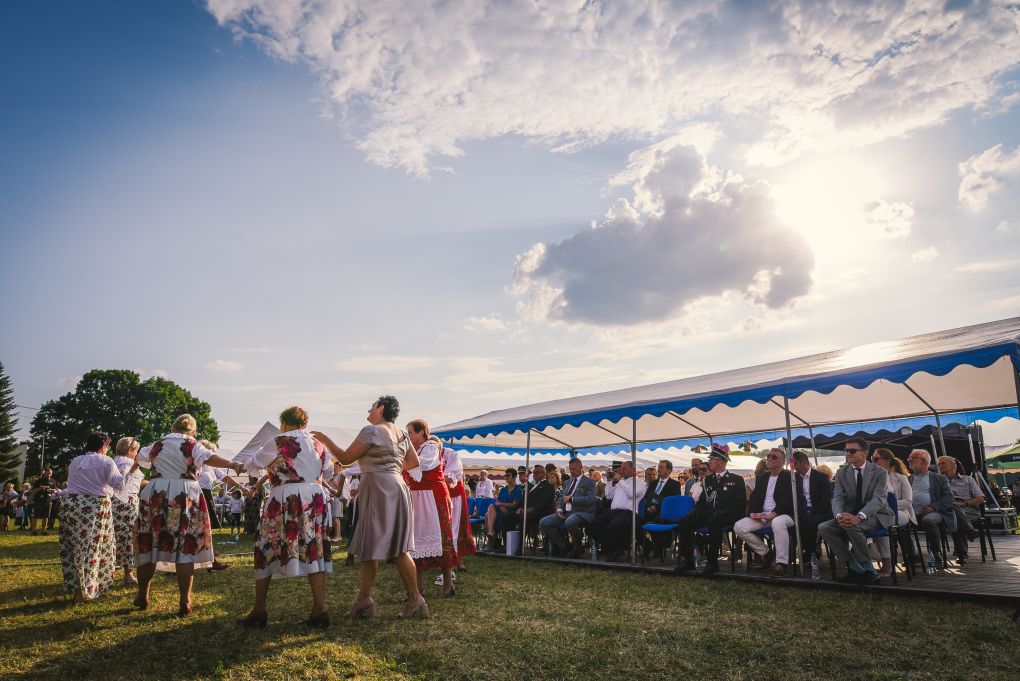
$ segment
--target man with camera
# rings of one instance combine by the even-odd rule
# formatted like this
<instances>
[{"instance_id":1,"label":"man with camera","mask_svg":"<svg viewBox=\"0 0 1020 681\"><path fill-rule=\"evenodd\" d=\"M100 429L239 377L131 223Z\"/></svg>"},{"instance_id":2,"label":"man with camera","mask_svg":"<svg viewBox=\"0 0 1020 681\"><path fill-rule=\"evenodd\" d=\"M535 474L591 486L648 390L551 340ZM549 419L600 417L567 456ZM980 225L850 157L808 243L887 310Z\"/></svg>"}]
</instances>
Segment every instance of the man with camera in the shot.
<instances>
[{"instance_id":1,"label":"man with camera","mask_svg":"<svg viewBox=\"0 0 1020 681\"><path fill-rule=\"evenodd\" d=\"M646 482L636 478L637 471L632 461L624 461L619 468L614 470L612 480L606 485L606 497L611 503L609 511L598 516L592 524L590 533L593 539L608 556L609 561L618 561L625 550L629 548L634 520L634 511L646 490Z\"/></svg>"}]
</instances>

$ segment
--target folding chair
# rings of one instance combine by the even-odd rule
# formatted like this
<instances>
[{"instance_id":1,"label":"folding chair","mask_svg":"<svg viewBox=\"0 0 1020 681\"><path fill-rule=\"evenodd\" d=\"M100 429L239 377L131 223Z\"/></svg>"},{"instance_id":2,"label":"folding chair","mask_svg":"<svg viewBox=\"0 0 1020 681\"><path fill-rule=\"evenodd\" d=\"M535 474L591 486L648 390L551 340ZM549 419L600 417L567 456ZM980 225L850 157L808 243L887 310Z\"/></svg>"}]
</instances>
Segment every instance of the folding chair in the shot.
<instances>
[{"instance_id":1,"label":"folding chair","mask_svg":"<svg viewBox=\"0 0 1020 681\"><path fill-rule=\"evenodd\" d=\"M484 528L485 519L488 509L496 500L492 498L478 498L476 499L469 499L469 508L472 512L471 517L469 521L473 531L477 534L476 529L480 526ZM480 543L483 549L486 548L487 538L483 531L481 539L476 536L476 542ZM470 507L470 501L475 501L473 510Z\"/></svg>"},{"instance_id":2,"label":"folding chair","mask_svg":"<svg viewBox=\"0 0 1020 681\"><path fill-rule=\"evenodd\" d=\"M989 550L993 561L997 561L995 550L991 535L991 521L986 514L986 507L983 503L979 508L980 516L978 523L978 528L982 563L986 562L986 556Z\"/></svg>"},{"instance_id":3,"label":"folding chair","mask_svg":"<svg viewBox=\"0 0 1020 681\"><path fill-rule=\"evenodd\" d=\"M654 535L666 533L673 537L678 526L677 522L693 511L694 503L692 496L678 495L663 498L658 523L646 523L642 526L643 530ZM664 554L661 561L665 562Z\"/></svg>"}]
</instances>

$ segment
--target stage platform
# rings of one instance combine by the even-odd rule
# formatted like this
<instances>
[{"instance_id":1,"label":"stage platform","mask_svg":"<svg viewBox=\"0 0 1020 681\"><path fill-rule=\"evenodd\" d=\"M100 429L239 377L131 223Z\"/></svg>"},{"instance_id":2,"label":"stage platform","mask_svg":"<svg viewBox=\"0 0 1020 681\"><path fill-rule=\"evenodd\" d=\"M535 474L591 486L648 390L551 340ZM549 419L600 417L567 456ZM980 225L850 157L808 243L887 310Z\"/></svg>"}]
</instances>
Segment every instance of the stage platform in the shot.
<instances>
[{"instance_id":1,"label":"stage platform","mask_svg":"<svg viewBox=\"0 0 1020 681\"><path fill-rule=\"evenodd\" d=\"M989 553L986 563L981 562L979 544L975 541L970 544L971 561L961 566L951 560L949 569L941 569L934 575L925 574L920 567L911 582L901 568L897 576L898 584L894 586L890 577L883 578L881 585L865 587L837 583L831 579L830 567L826 559L821 562L822 579L815 582L808 577L773 578L756 573L753 568L748 572L743 561L737 563L735 572L730 572L729 561L724 557L720 562L721 572L708 578L696 572L674 573L669 559L664 565L655 558L646 563L610 562L603 560L552 558L539 555L510 556L496 553L479 552L479 556L518 561L536 561L589 568L664 574L683 579L737 580L746 582L784 586L884 593L992 603L1013 607L1020 613L1020 535L1002 535L993 537L997 560L993 561Z\"/></svg>"}]
</instances>

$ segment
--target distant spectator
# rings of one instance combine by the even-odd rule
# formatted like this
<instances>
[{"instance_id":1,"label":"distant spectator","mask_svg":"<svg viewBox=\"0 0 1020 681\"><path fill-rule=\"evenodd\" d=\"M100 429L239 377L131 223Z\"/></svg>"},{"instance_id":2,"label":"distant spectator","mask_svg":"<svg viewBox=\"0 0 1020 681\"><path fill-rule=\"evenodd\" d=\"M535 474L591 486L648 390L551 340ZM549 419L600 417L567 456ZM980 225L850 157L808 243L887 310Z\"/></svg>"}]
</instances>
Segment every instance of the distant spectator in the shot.
<instances>
[{"instance_id":1,"label":"distant spectator","mask_svg":"<svg viewBox=\"0 0 1020 681\"><path fill-rule=\"evenodd\" d=\"M602 472L598 470L592 469L589 474L589 476L595 483L595 488L596 496L600 499L605 499L605 492L606 484L603 478Z\"/></svg>"},{"instance_id":2,"label":"distant spectator","mask_svg":"<svg viewBox=\"0 0 1020 681\"><path fill-rule=\"evenodd\" d=\"M489 479L489 474L487 470L482 470L479 475L479 479L475 488L475 498L494 498L494 486L493 481Z\"/></svg>"},{"instance_id":3,"label":"distant spectator","mask_svg":"<svg viewBox=\"0 0 1020 681\"><path fill-rule=\"evenodd\" d=\"M57 486L56 482L52 477L52 469L48 468L43 471L41 476L35 480L31 488L32 510L32 519L31 523L33 535L46 534L49 524L51 493Z\"/></svg>"},{"instance_id":4,"label":"distant spectator","mask_svg":"<svg viewBox=\"0 0 1020 681\"><path fill-rule=\"evenodd\" d=\"M703 460L695 456L691 461L691 467L689 471L689 477L685 484L684 491L684 495L692 495L692 487L698 482L703 466Z\"/></svg>"},{"instance_id":5,"label":"distant spectator","mask_svg":"<svg viewBox=\"0 0 1020 681\"><path fill-rule=\"evenodd\" d=\"M0 496L0 531L6 531L10 519L14 519L16 512L16 505L19 495L14 489L14 483L5 483L4 490Z\"/></svg>"},{"instance_id":6,"label":"distant spectator","mask_svg":"<svg viewBox=\"0 0 1020 681\"><path fill-rule=\"evenodd\" d=\"M817 466L815 470L822 473L828 477L831 483L834 479L834 473L830 467L826 464L822 464Z\"/></svg>"},{"instance_id":7,"label":"distant spectator","mask_svg":"<svg viewBox=\"0 0 1020 681\"><path fill-rule=\"evenodd\" d=\"M980 507L986 501L983 493L974 478L958 474L960 467L955 458L948 456L939 456L938 461L939 472L947 477L954 499L954 508L957 524L957 532L953 533L954 551L961 564L968 562L968 541L978 538L978 531L973 524L980 519Z\"/></svg>"},{"instance_id":8,"label":"distant spectator","mask_svg":"<svg viewBox=\"0 0 1020 681\"><path fill-rule=\"evenodd\" d=\"M491 551L497 551L496 534L517 529L519 518L516 512L523 504L523 487L517 484L517 471L511 467L505 471L506 484L499 492L496 502L489 507L486 517L486 526L489 537L488 545Z\"/></svg>"}]
</instances>

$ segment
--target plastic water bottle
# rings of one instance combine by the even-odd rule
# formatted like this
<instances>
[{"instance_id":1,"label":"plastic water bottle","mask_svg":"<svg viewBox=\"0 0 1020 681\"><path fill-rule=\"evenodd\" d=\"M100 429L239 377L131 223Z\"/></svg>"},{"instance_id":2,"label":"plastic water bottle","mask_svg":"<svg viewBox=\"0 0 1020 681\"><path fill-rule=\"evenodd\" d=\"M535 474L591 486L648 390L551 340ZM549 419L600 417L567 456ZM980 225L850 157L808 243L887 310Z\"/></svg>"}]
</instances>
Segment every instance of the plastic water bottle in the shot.
<instances>
[{"instance_id":1,"label":"plastic water bottle","mask_svg":"<svg viewBox=\"0 0 1020 681\"><path fill-rule=\"evenodd\" d=\"M935 557L932 550L929 547L928 552L928 574L932 575L936 575L936 562Z\"/></svg>"},{"instance_id":2,"label":"plastic water bottle","mask_svg":"<svg viewBox=\"0 0 1020 681\"><path fill-rule=\"evenodd\" d=\"M593 541L591 543L591 553L593 562L598 560L598 546L597 542Z\"/></svg>"},{"instance_id":3,"label":"plastic water bottle","mask_svg":"<svg viewBox=\"0 0 1020 681\"><path fill-rule=\"evenodd\" d=\"M816 554L812 552L810 559L811 579L818 582L821 578L818 558Z\"/></svg>"}]
</instances>

